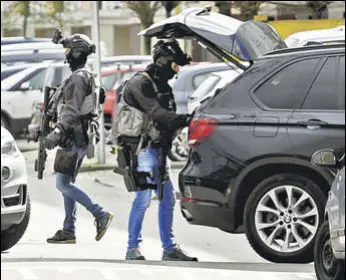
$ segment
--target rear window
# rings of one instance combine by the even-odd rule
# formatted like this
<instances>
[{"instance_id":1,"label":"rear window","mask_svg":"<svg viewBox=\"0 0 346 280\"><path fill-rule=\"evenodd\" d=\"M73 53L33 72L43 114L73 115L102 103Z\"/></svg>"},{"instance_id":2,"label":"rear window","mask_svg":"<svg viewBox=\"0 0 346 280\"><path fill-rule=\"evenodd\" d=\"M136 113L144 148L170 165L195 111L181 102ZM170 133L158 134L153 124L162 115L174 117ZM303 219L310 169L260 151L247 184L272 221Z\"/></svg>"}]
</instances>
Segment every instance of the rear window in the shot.
<instances>
[{"instance_id":1,"label":"rear window","mask_svg":"<svg viewBox=\"0 0 346 280\"><path fill-rule=\"evenodd\" d=\"M117 72L112 74L102 76L102 87L104 87L106 91L108 91L112 90L117 80L118 76Z\"/></svg>"},{"instance_id":2,"label":"rear window","mask_svg":"<svg viewBox=\"0 0 346 280\"><path fill-rule=\"evenodd\" d=\"M196 89L203 83L210 73L211 72L206 72L208 73L199 74L194 76L193 79L193 88Z\"/></svg>"},{"instance_id":3,"label":"rear window","mask_svg":"<svg viewBox=\"0 0 346 280\"><path fill-rule=\"evenodd\" d=\"M270 78L255 91L256 98L267 107L273 109L298 109L303 102L309 87L315 74L321 58L314 58L312 59L307 59L295 62L282 69Z\"/></svg>"},{"instance_id":4,"label":"rear window","mask_svg":"<svg viewBox=\"0 0 346 280\"><path fill-rule=\"evenodd\" d=\"M215 86L218 82L220 79L221 78L215 75L210 75L195 91L190 97L192 99L200 99L207 95Z\"/></svg>"},{"instance_id":5,"label":"rear window","mask_svg":"<svg viewBox=\"0 0 346 280\"><path fill-rule=\"evenodd\" d=\"M337 88L338 78L337 73L337 57L332 57L327 59L327 60L318 74L303 105L303 109L310 110L337 110L342 105L339 102L339 97L340 93Z\"/></svg>"}]
</instances>

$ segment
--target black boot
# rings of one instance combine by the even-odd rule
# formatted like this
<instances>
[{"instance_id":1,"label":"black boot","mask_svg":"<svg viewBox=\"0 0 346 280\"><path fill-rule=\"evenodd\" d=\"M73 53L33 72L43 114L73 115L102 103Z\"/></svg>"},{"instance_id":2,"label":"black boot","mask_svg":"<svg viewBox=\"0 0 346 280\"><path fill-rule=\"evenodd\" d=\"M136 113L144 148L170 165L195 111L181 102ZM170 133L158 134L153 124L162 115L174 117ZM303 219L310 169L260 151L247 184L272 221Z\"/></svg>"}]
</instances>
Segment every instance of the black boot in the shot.
<instances>
[{"instance_id":1,"label":"black boot","mask_svg":"<svg viewBox=\"0 0 346 280\"><path fill-rule=\"evenodd\" d=\"M164 261L179 261L194 262L198 262L198 259L195 257L189 257L179 246L175 246L173 250L171 251L164 251L162 259Z\"/></svg>"}]
</instances>

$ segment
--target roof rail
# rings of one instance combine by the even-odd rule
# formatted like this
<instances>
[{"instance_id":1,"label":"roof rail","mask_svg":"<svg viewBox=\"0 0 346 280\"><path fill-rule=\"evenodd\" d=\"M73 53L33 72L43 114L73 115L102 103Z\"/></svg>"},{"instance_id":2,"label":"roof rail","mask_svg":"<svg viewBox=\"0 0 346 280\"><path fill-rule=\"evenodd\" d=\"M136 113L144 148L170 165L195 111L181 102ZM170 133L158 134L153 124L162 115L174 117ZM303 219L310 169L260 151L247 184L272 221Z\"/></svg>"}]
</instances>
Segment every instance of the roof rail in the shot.
<instances>
[{"instance_id":1,"label":"roof rail","mask_svg":"<svg viewBox=\"0 0 346 280\"><path fill-rule=\"evenodd\" d=\"M345 44L343 43L339 43L341 44L322 45L316 45L308 46L293 48L289 48L277 50L267 53L264 55L263 56L273 55L282 54L293 53L298 52L318 50L335 49L345 48Z\"/></svg>"}]
</instances>

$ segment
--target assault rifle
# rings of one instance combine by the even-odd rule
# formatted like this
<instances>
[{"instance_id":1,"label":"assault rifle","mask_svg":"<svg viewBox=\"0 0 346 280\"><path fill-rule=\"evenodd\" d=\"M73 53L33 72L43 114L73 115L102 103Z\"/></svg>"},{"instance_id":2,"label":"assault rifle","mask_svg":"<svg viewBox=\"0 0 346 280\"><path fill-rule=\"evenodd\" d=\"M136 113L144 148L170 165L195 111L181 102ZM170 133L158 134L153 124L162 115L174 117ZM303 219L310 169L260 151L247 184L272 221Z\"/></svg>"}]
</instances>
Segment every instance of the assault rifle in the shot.
<instances>
[{"instance_id":1,"label":"assault rifle","mask_svg":"<svg viewBox=\"0 0 346 280\"><path fill-rule=\"evenodd\" d=\"M38 172L38 179L42 180L43 176L43 172L45 168L45 163L47 158L47 154L43 143L44 139L51 131L50 123L52 120L52 115L49 111L53 103L54 102L50 102L50 96L53 96L57 88L46 86L45 85L44 92L44 107L41 114L40 125L39 131L37 133L37 138L39 143L38 156L36 160L35 161L35 171Z\"/></svg>"}]
</instances>

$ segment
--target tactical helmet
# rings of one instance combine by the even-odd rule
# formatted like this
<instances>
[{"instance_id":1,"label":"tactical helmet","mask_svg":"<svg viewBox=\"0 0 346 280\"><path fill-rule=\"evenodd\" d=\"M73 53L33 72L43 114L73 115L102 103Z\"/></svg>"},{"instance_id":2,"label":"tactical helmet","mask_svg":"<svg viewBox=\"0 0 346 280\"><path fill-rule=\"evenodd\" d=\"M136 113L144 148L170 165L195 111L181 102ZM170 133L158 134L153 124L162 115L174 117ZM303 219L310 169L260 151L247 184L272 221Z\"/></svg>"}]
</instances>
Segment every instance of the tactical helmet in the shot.
<instances>
[{"instance_id":1,"label":"tactical helmet","mask_svg":"<svg viewBox=\"0 0 346 280\"><path fill-rule=\"evenodd\" d=\"M61 43L67 51L66 55L68 56L70 55L75 59L77 59L80 55L84 55L87 56L93 53L95 53L96 49L95 44L93 44L93 43L89 37L83 34L75 34L64 38L61 42Z\"/></svg>"},{"instance_id":2,"label":"tactical helmet","mask_svg":"<svg viewBox=\"0 0 346 280\"><path fill-rule=\"evenodd\" d=\"M66 57L68 58L77 59L82 55L86 57L96 51L96 47L93 43L89 37L83 34L76 34L63 38L61 29L56 29L52 40L55 44L62 44L63 46L66 50Z\"/></svg>"},{"instance_id":3,"label":"tactical helmet","mask_svg":"<svg viewBox=\"0 0 346 280\"><path fill-rule=\"evenodd\" d=\"M153 50L153 56L154 62L162 65L166 65L171 63L174 62L181 66L182 66L186 65L190 63L191 59L187 54L183 52L179 45L178 41L174 40L166 41L160 40L154 45Z\"/></svg>"}]
</instances>

